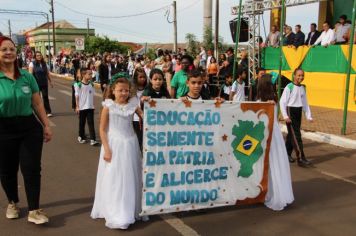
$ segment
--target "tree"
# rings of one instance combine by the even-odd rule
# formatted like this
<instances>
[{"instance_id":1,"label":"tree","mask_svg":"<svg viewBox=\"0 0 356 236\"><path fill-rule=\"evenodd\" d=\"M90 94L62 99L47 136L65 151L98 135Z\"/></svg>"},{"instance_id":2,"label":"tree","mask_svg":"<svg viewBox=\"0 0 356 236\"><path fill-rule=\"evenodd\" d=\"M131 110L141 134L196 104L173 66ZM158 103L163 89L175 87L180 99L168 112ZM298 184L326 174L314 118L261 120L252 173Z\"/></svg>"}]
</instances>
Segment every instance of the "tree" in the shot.
<instances>
[{"instance_id":1,"label":"tree","mask_svg":"<svg viewBox=\"0 0 356 236\"><path fill-rule=\"evenodd\" d=\"M102 37L98 36L88 36L90 37L86 37L85 44L85 51L89 53L95 54L99 53L110 52L127 53L128 47L121 45L119 42L111 40L106 36Z\"/></svg>"},{"instance_id":2,"label":"tree","mask_svg":"<svg viewBox=\"0 0 356 236\"><path fill-rule=\"evenodd\" d=\"M229 48L229 44L228 46L225 42L224 44L224 40L223 37L219 36L218 43L218 48L219 52L224 52Z\"/></svg>"},{"instance_id":3,"label":"tree","mask_svg":"<svg viewBox=\"0 0 356 236\"><path fill-rule=\"evenodd\" d=\"M199 43L196 39L196 37L195 35L191 33L187 33L185 37L187 44L187 50L190 55L194 57L199 53L199 47L198 49Z\"/></svg>"},{"instance_id":4,"label":"tree","mask_svg":"<svg viewBox=\"0 0 356 236\"><path fill-rule=\"evenodd\" d=\"M154 48L149 48L147 51L146 56L152 60L156 59L156 53Z\"/></svg>"},{"instance_id":5,"label":"tree","mask_svg":"<svg viewBox=\"0 0 356 236\"><path fill-rule=\"evenodd\" d=\"M212 28L210 27L205 27L204 31L203 42L202 44L207 51L209 49L214 50L213 36L212 32Z\"/></svg>"}]
</instances>

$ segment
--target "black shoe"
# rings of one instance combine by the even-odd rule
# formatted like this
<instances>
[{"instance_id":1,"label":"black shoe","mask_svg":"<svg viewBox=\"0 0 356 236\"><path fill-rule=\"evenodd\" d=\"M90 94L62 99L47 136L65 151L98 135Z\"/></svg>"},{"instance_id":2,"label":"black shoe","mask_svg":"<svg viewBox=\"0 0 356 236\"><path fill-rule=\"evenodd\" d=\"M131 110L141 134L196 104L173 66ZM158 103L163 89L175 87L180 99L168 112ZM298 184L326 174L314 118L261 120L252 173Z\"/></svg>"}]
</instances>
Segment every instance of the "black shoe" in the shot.
<instances>
[{"instance_id":1,"label":"black shoe","mask_svg":"<svg viewBox=\"0 0 356 236\"><path fill-rule=\"evenodd\" d=\"M303 167L307 167L311 165L311 162L304 157L301 158L297 160L299 166Z\"/></svg>"},{"instance_id":2,"label":"black shoe","mask_svg":"<svg viewBox=\"0 0 356 236\"><path fill-rule=\"evenodd\" d=\"M290 163L294 163L295 161L295 160L292 156L288 156L289 161Z\"/></svg>"}]
</instances>

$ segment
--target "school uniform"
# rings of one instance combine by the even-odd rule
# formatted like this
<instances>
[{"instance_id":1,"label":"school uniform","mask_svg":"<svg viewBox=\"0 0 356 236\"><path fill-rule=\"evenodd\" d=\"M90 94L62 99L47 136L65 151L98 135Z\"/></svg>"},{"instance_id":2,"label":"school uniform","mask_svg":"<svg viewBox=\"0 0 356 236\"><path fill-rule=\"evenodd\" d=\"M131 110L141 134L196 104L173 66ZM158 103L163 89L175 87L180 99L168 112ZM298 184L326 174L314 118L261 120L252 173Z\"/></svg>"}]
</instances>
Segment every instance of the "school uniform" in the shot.
<instances>
[{"instance_id":1,"label":"school uniform","mask_svg":"<svg viewBox=\"0 0 356 236\"><path fill-rule=\"evenodd\" d=\"M229 100L229 96L231 91L232 86L230 85L224 84L221 89L220 93L220 97L223 98L228 101Z\"/></svg>"},{"instance_id":2,"label":"school uniform","mask_svg":"<svg viewBox=\"0 0 356 236\"><path fill-rule=\"evenodd\" d=\"M305 86L303 85L296 85L293 83L289 83L285 88L282 95L280 100L280 104L281 112L284 118L285 119L290 118L292 122L290 125L287 125L288 129L288 133L286 141L286 147L288 156L290 157L292 153L293 149L293 139L295 135L297 145L297 149L299 149L300 155L302 160L305 160L305 155L303 149L303 144L301 136L301 125L302 111L304 111L305 115L308 120L312 120L311 112L307 100ZM292 134L294 131L294 135Z\"/></svg>"},{"instance_id":3,"label":"school uniform","mask_svg":"<svg viewBox=\"0 0 356 236\"><path fill-rule=\"evenodd\" d=\"M25 70L20 69L20 76L15 80L9 79L4 73L0 72L0 165L0 177L2 185L9 202L17 203L19 201L18 194L18 184L17 175L20 164L25 187L29 209L30 211L39 209L40 188L41 176L41 160L43 141L43 128L39 120L35 117L32 105L32 95L40 91L34 76Z\"/></svg>"},{"instance_id":4,"label":"school uniform","mask_svg":"<svg viewBox=\"0 0 356 236\"><path fill-rule=\"evenodd\" d=\"M206 100L210 100L211 96L210 98L210 95L207 94L202 91L201 91L198 97L192 97L187 94L189 93L187 93L182 97L186 97L189 99L187 100L194 101L199 101Z\"/></svg>"},{"instance_id":5,"label":"school uniform","mask_svg":"<svg viewBox=\"0 0 356 236\"><path fill-rule=\"evenodd\" d=\"M239 83L237 79L233 84L230 91L235 93L232 100L235 101L245 101L245 84L242 80L242 83Z\"/></svg>"},{"instance_id":6,"label":"school uniform","mask_svg":"<svg viewBox=\"0 0 356 236\"><path fill-rule=\"evenodd\" d=\"M143 92L142 96L147 96L152 98L153 99L165 99L170 98L170 95L168 91L165 87L161 86L160 92L153 89L151 85L148 85Z\"/></svg>"},{"instance_id":7,"label":"school uniform","mask_svg":"<svg viewBox=\"0 0 356 236\"><path fill-rule=\"evenodd\" d=\"M82 82L78 82L74 84L75 93L75 97L78 97L79 102L77 105L79 108L79 137L81 137L84 141L85 139L85 125L86 121L88 122L88 126L90 135L90 139L95 141L96 139L94 121L94 96L95 90L94 85L91 81L87 84L86 84Z\"/></svg>"}]
</instances>

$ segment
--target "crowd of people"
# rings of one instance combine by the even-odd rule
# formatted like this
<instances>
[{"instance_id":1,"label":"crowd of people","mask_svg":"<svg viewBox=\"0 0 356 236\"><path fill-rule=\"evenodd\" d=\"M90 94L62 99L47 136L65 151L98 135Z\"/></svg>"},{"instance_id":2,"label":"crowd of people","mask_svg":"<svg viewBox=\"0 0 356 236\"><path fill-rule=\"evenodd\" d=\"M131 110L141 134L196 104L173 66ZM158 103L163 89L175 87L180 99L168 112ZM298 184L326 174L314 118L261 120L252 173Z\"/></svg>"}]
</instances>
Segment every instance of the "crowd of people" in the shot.
<instances>
[{"instance_id":1,"label":"crowd of people","mask_svg":"<svg viewBox=\"0 0 356 236\"><path fill-rule=\"evenodd\" d=\"M305 35L301 29L301 25L296 25L293 32L292 26L286 25L283 28L283 43L282 41L283 46L289 46L298 47L303 45L312 46L318 45L325 46L336 44L345 44L349 42L351 37L351 21L347 19L347 15L341 15L338 20L335 24L333 30L329 22L324 22L322 26L323 31L321 32L317 30L317 26L314 22L310 26L310 31L305 39ZM280 33L277 26L273 25L270 32L267 37L264 46L273 47L280 47ZM356 43L356 38L354 38L352 42Z\"/></svg>"},{"instance_id":2,"label":"crowd of people","mask_svg":"<svg viewBox=\"0 0 356 236\"><path fill-rule=\"evenodd\" d=\"M215 99L221 101L256 101L280 104L283 117L289 130L286 143L279 128L277 114L275 114L270 155L269 187L265 203L272 210L281 210L294 201L289 163L296 160L291 156L294 149L299 166L307 167L311 164L306 158L300 133L301 114L304 109L308 120L312 120L305 90L301 83L304 78L304 72L300 68L294 71L293 81L289 83L279 102L276 95L276 74L267 74L265 68L257 68L257 72L252 81L248 81L248 56L245 50L241 52L241 60L234 66L235 53L232 47L215 59L212 50L201 47L198 55L193 58L184 50L179 49L177 53L158 49L156 59L151 59L146 56L134 55L128 56L107 52L102 55L88 55L76 53L71 56L60 55L55 59L54 70L58 73L66 73L73 74L74 80L72 87L72 109L79 115L78 134L77 141L81 144L86 143L85 126L88 122L90 145L97 145L94 121L94 103L95 83L100 84L103 98L103 107L101 111L99 130L101 145L94 204L91 214L91 218L105 218L107 227L126 229L138 219L148 220L148 217L140 218L142 182L141 170L143 129L142 123L143 113L143 103L152 99L179 99L183 101ZM52 134L47 117L51 117L52 113L48 97L48 85L53 85L41 52L36 52L33 60L29 65L29 71L18 69L15 46L11 39L0 36L0 91L5 90L0 95L0 147L8 155L1 155L0 170L1 182L9 202L6 216L13 219L19 217L16 174L19 165L30 161L29 171L23 170L26 191L29 201L29 221L37 224L48 223L48 216L39 208L41 152L43 134L46 141L50 141ZM305 44L304 36L298 25L296 34L286 33L285 41L297 45ZM26 88L18 86L20 97L15 97L8 93L8 88L22 80L29 84ZM272 26L272 31L266 43L271 46L276 46L279 39L277 28ZM11 152L20 145L34 145L33 153L27 151L16 153ZM307 42L311 44L324 40L314 34L309 35ZM19 110L13 105L21 100L24 108ZM15 140L12 127L24 127L23 123L27 129L16 129ZM38 116L40 120L34 119L33 112ZM237 76L233 77L234 68Z\"/></svg>"},{"instance_id":3,"label":"crowd of people","mask_svg":"<svg viewBox=\"0 0 356 236\"><path fill-rule=\"evenodd\" d=\"M265 69L259 67L247 95L245 92L245 82L247 75L246 60L242 60L236 65L237 75L235 80L232 75L235 55L234 51L231 47L221 57L225 59L221 65L217 63L210 50L206 50L202 47L200 53L195 59L187 54L172 55L168 52L158 52L157 58L149 63L144 63L144 58L136 58L125 65L125 59L114 59L110 53L104 53L103 61L98 67L100 85L103 95L103 108L101 113L99 133L102 144L98 169L94 204L91 214L92 219L103 218L107 221L105 225L110 228L126 229L138 219L146 221L148 217L141 218L139 214L141 206L141 189L137 186L142 186L141 168L143 132L142 120L143 116L143 103L152 99L180 99L184 102L215 99L221 102L228 101L243 101L247 100L274 103L276 111L279 103L288 128L288 135L285 143L278 123L277 112L275 113L269 164L269 188L265 202L266 206L277 211L282 210L294 201L289 163L295 162L291 152L296 152L298 166L307 167L311 165L304 152L300 129L302 111L306 112L307 119L312 120L305 90L301 83L304 78L304 71L300 69L294 70L294 80L290 82L285 90L279 102L276 95L276 74L267 74ZM92 74L91 66L80 69L75 86L75 104L91 102L94 96L85 86L91 86L89 80ZM218 89L210 83L216 79L216 73L224 70L224 81ZM83 121L80 117L78 143L85 143ZM94 127L91 123L90 139L96 141L92 134ZM247 55L243 52L242 59L247 59ZM84 112L79 107L79 114ZM118 61L123 64L114 65ZM82 84L81 90L77 84ZM135 61L131 66L130 62Z\"/></svg>"}]
</instances>

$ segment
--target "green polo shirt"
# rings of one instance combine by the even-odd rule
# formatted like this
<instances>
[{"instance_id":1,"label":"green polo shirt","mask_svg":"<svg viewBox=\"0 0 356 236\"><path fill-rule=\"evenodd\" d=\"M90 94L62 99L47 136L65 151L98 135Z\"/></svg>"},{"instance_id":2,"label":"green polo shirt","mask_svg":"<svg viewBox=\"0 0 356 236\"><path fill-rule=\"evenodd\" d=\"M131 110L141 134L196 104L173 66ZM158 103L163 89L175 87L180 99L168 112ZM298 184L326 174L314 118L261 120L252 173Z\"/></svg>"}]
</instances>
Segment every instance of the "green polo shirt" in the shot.
<instances>
[{"instance_id":1,"label":"green polo shirt","mask_svg":"<svg viewBox=\"0 0 356 236\"><path fill-rule=\"evenodd\" d=\"M32 94L40 91L36 81L32 74L31 74L25 70L20 69L20 76L15 81L10 79L4 75L4 73L0 72L0 118L8 117L25 116L29 116L33 113L32 102Z\"/></svg>"},{"instance_id":2,"label":"green polo shirt","mask_svg":"<svg viewBox=\"0 0 356 236\"><path fill-rule=\"evenodd\" d=\"M187 73L183 70L179 70L181 71L176 72L171 81L171 87L175 88L176 90L176 98L178 98L188 93L189 89L186 84L187 78Z\"/></svg>"}]
</instances>

